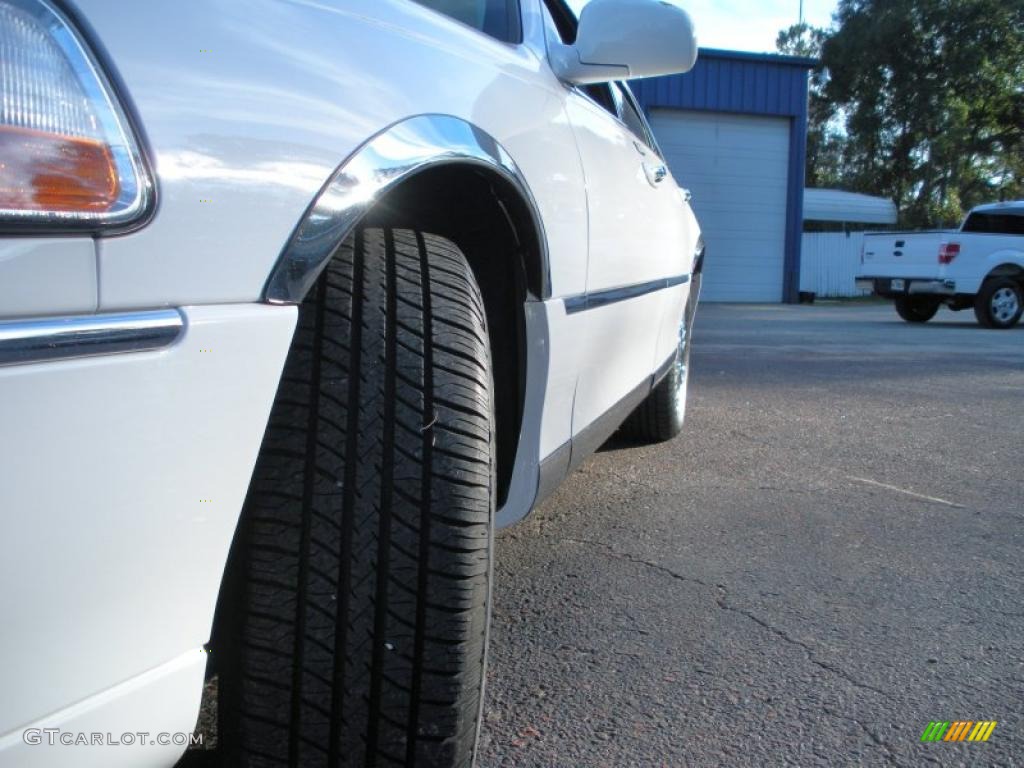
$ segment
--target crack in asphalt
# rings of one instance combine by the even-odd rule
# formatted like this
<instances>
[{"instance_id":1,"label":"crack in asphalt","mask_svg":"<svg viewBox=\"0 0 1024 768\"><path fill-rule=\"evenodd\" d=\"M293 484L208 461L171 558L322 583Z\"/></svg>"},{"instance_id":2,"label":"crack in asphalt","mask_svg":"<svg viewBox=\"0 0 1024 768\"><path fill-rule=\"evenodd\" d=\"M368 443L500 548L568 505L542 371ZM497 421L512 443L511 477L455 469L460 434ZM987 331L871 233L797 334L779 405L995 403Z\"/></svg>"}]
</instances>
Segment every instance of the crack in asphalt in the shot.
<instances>
[{"instance_id":1,"label":"crack in asphalt","mask_svg":"<svg viewBox=\"0 0 1024 768\"><path fill-rule=\"evenodd\" d=\"M842 678L855 687L870 691L881 696L889 696L886 691L858 680L840 668L818 659L814 656L814 649L806 643L791 636L786 632L760 618L748 610L732 606L725 602L726 589L719 584L719 589L723 592L723 596L718 600L719 606L725 610L732 611L744 616L790 644L797 646L803 650L807 656L808 661L822 669Z\"/></svg>"},{"instance_id":2,"label":"crack in asphalt","mask_svg":"<svg viewBox=\"0 0 1024 768\"><path fill-rule=\"evenodd\" d=\"M855 687L883 696L889 695L886 691L856 679L844 670L815 657L814 650L811 646L759 617L750 611L730 604L727 600L729 593L726 585L710 583L695 577L683 575L665 566L616 549L605 542L579 539L562 539L563 542L596 548L604 551L609 557L644 566L678 581L695 584L711 589L717 590L716 603L721 610L738 614L757 624L788 644L798 647L803 651L807 661L821 669L846 681ZM891 758L895 757L888 744L864 723L852 716L842 716L823 706L823 711L834 717L851 720L861 728L874 744L882 748Z\"/></svg>"}]
</instances>

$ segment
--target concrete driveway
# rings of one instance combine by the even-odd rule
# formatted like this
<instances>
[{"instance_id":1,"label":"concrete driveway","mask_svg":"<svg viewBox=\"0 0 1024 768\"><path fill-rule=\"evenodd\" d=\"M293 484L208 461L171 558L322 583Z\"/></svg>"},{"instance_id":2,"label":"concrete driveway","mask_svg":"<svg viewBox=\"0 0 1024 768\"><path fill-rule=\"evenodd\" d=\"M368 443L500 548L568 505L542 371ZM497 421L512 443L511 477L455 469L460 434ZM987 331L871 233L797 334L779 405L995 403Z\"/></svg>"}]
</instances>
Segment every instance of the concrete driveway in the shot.
<instances>
[{"instance_id":1,"label":"concrete driveway","mask_svg":"<svg viewBox=\"0 0 1024 768\"><path fill-rule=\"evenodd\" d=\"M1022 556L1024 505L1024 328L1003 332L981 330L971 314L942 312L932 325L906 326L887 305L852 305L801 307L704 306L698 318L687 430L677 442L653 448L614 444L587 462L528 522L499 536L496 602L481 766L1008 765L1024 762L1024 621ZM919 743L932 720L996 720L999 724L985 744Z\"/></svg>"}]
</instances>

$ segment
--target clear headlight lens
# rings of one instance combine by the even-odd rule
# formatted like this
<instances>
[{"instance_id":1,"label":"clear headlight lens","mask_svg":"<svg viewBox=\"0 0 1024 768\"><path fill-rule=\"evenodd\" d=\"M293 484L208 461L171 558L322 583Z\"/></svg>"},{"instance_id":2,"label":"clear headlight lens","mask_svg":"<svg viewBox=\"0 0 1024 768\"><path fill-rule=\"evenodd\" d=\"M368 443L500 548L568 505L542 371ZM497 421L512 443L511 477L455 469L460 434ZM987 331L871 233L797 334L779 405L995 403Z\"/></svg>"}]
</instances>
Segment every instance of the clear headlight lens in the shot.
<instances>
[{"instance_id":1,"label":"clear headlight lens","mask_svg":"<svg viewBox=\"0 0 1024 768\"><path fill-rule=\"evenodd\" d=\"M106 78L85 44L62 13L46 0L0 0L0 225L20 223L51 229L115 226L124 225L145 214L152 194L152 185L145 170L138 144Z\"/></svg>"}]
</instances>

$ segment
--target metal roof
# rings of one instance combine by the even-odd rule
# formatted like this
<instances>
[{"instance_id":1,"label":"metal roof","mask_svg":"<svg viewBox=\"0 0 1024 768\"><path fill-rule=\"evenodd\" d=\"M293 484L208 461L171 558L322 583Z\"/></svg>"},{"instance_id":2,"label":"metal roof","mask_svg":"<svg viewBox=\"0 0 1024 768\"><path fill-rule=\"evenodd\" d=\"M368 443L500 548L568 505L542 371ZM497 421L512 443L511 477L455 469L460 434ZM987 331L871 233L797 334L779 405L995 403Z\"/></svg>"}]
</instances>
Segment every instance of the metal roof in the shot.
<instances>
[{"instance_id":1,"label":"metal roof","mask_svg":"<svg viewBox=\"0 0 1024 768\"><path fill-rule=\"evenodd\" d=\"M833 189L823 189L805 188L804 193L803 216L805 220L818 221L881 224L895 224L898 219L898 212L895 203L889 199Z\"/></svg>"},{"instance_id":2,"label":"metal roof","mask_svg":"<svg viewBox=\"0 0 1024 768\"><path fill-rule=\"evenodd\" d=\"M695 68L690 73L633 81L633 90L646 109L662 107L796 118L799 123L806 124L808 105L808 70L814 61L775 55L701 49Z\"/></svg>"},{"instance_id":3,"label":"metal roof","mask_svg":"<svg viewBox=\"0 0 1024 768\"><path fill-rule=\"evenodd\" d=\"M792 56L773 53L758 53L707 48L700 48L698 57L728 59L742 61L753 61L793 66L805 69L812 69L818 66L820 61L814 58Z\"/></svg>"}]
</instances>

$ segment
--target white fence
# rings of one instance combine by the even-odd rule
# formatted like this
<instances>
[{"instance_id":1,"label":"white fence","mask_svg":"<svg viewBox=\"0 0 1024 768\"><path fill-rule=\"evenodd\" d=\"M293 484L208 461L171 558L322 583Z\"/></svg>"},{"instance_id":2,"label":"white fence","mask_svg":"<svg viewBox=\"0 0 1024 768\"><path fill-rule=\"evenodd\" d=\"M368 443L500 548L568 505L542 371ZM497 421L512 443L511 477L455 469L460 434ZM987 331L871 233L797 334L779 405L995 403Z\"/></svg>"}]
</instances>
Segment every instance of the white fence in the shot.
<instances>
[{"instance_id":1,"label":"white fence","mask_svg":"<svg viewBox=\"0 0 1024 768\"><path fill-rule=\"evenodd\" d=\"M802 258L800 291L814 293L820 298L853 297L867 295L867 291L858 290L854 283L859 270L861 249L864 237L862 232L830 233L804 233L802 243Z\"/></svg>"}]
</instances>

